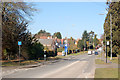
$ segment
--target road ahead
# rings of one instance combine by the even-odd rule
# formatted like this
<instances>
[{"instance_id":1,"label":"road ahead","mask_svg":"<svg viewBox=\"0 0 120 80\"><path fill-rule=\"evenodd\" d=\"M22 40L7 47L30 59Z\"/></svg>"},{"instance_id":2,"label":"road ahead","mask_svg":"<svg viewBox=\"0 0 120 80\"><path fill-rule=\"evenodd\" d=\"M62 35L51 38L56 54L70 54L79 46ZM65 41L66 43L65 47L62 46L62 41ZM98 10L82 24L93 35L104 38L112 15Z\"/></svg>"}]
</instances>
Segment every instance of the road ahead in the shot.
<instances>
[{"instance_id":1,"label":"road ahead","mask_svg":"<svg viewBox=\"0 0 120 80\"><path fill-rule=\"evenodd\" d=\"M58 62L45 65L43 65L39 67L27 69L22 70L18 72L16 72L12 74L5 76L3 77L6 78L94 78L95 66L95 55L91 55L83 54L85 55L71 56L68 58L61 60Z\"/></svg>"}]
</instances>

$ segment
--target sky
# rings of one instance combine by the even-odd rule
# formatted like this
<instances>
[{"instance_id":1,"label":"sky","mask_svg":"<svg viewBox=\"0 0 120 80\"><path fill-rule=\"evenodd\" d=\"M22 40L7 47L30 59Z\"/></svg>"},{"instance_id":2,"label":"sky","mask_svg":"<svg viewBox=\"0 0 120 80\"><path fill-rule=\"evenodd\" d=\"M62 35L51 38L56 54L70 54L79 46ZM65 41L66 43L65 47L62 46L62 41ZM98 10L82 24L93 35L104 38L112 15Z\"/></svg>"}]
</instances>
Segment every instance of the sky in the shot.
<instances>
[{"instance_id":1,"label":"sky","mask_svg":"<svg viewBox=\"0 0 120 80\"><path fill-rule=\"evenodd\" d=\"M29 24L29 28L28 26L29 31L33 34L35 34L41 30L41 29L51 33L52 35L56 32L61 32L62 36L62 38L67 37L73 37L75 39L81 38L84 31L85 30L87 30L87 32L94 31L98 36L99 39L101 35L102 35L104 31L103 26L106 15L100 15L98 14L105 13L106 9L106 5L105 2L35 2L33 3L35 8L39 10L37 12L33 12L33 16L34 15L32 20Z\"/></svg>"}]
</instances>

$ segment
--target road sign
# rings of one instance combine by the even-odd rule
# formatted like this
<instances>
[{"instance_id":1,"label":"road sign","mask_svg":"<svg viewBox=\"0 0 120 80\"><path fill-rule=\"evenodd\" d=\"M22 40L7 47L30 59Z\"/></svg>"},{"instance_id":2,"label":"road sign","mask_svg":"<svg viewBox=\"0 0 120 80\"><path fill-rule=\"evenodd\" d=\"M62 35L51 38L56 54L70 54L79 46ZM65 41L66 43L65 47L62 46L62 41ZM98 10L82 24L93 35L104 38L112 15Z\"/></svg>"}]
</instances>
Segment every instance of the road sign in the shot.
<instances>
[{"instance_id":1,"label":"road sign","mask_svg":"<svg viewBox=\"0 0 120 80\"><path fill-rule=\"evenodd\" d=\"M18 44L19 46L23 44L22 43L21 41L18 41Z\"/></svg>"},{"instance_id":2,"label":"road sign","mask_svg":"<svg viewBox=\"0 0 120 80\"><path fill-rule=\"evenodd\" d=\"M67 52L68 46L67 48L67 44L65 44L65 52Z\"/></svg>"}]
</instances>

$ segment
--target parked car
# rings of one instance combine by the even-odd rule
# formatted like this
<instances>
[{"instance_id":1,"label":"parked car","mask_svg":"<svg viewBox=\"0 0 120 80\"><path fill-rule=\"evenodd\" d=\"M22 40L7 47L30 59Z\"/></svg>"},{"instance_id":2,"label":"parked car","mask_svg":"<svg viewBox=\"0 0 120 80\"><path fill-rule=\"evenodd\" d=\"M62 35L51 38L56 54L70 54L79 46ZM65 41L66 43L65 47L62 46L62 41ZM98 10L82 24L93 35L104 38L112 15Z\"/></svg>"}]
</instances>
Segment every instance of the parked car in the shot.
<instances>
[{"instance_id":1,"label":"parked car","mask_svg":"<svg viewBox=\"0 0 120 80\"><path fill-rule=\"evenodd\" d=\"M92 53L95 54L95 51L93 49Z\"/></svg>"},{"instance_id":2,"label":"parked car","mask_svg":"<svg viewBox=\"0 0 120 80\"><path fill-rule=\"evenodd\" d=\"M88 53L88 55L92 55L92 51L89 50Z\"/></svg>"},{"instance_id":3,"label":"parked car","mask_svg":"<svg viewBox=\"0 0 120 80\"><path fill-rule=\"evenodd\" d=\"M98 53L99 52L95 51L95 55L98 55Z\"/></svg>"}]
</instances>

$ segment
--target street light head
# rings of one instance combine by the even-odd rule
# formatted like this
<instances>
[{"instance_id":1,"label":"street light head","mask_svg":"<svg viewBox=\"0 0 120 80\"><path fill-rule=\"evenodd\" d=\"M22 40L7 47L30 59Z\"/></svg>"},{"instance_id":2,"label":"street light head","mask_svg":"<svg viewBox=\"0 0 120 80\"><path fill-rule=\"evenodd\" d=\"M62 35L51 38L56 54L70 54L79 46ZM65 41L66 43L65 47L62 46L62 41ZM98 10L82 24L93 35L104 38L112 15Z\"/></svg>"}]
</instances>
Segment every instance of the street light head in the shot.
<instances>
[{"instance_id":1,"label":"street light head","mask_svg":"<svg viewBox=\"0 0 120 80\"><path fill-rule=\"evenodd\" d=\"M98 14L101 15L105 15L103 14Z\"/></svg>"}]
</instances>

